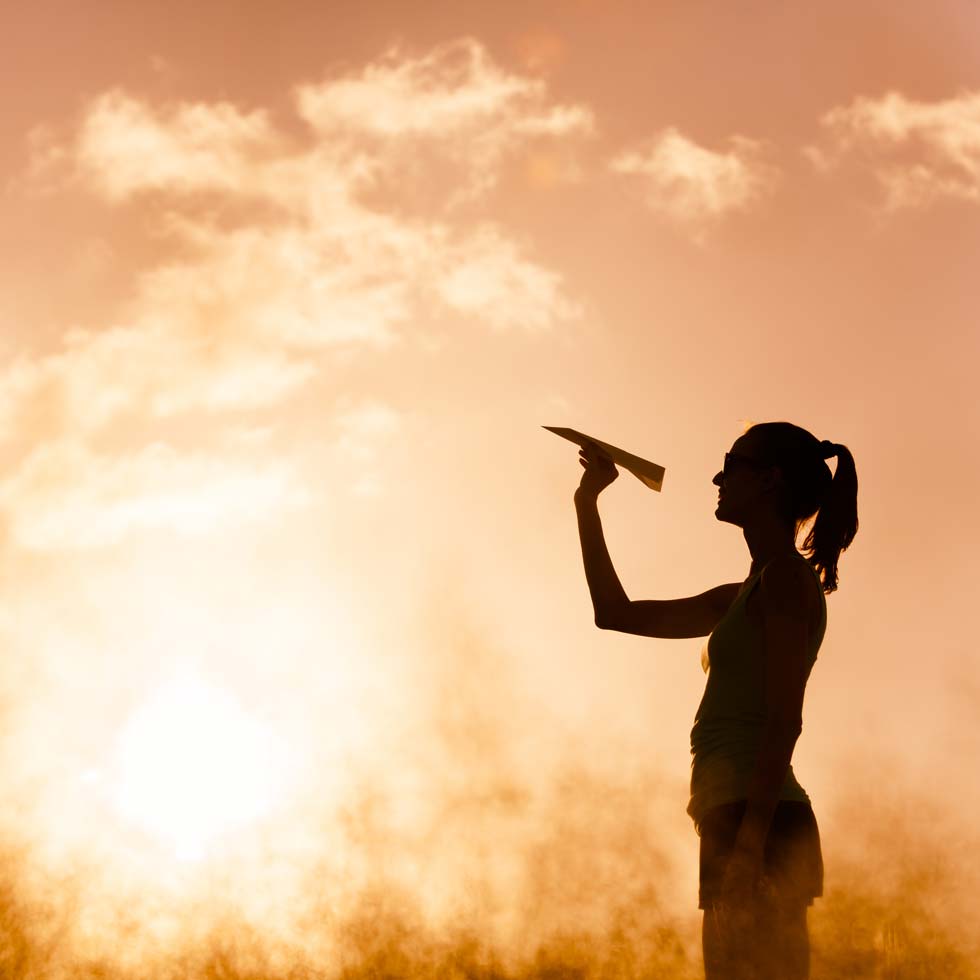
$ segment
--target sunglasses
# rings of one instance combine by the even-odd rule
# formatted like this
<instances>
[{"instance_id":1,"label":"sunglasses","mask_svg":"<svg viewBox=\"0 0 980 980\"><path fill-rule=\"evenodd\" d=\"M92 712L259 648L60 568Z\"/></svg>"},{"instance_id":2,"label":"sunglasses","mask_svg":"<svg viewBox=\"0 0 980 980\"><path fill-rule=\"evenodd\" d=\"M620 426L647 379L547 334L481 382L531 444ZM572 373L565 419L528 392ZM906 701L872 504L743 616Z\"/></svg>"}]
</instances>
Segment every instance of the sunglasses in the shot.
<instances>
[{"instance_id":1,"label":"sunglasses","mask_svg":"<svg viewBox=\"0 0 980 980\"><path fill-rule=\"evenodd\" d=\"M733 464L740 463L755 467L764 467L768 465L764 462L755 458L736 453L726 452L724 458L724 463L722 472L725 477L729 476Z\"/></svg>"}]
</instances>

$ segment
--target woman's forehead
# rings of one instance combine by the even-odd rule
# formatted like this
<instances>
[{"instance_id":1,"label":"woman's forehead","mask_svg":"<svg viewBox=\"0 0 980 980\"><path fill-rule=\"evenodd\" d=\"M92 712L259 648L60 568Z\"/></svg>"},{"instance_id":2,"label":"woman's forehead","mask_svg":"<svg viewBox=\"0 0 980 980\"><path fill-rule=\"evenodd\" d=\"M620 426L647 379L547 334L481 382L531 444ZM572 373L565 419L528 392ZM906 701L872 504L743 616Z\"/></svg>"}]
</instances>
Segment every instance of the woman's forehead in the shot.
<instances>
[{"instance_id":1,"label":"woman's forehead","mask_svg":"<svg viewBox=\"0 0 980 980\"><path fill-rule=\"evenodd\" d=\"M733 454L755 459L760 459L764 458L764 454L763 447L759 445L758 441L754 440L750 437L741 437L733 443L729 451Z\"/></svg>"}]
</instances>

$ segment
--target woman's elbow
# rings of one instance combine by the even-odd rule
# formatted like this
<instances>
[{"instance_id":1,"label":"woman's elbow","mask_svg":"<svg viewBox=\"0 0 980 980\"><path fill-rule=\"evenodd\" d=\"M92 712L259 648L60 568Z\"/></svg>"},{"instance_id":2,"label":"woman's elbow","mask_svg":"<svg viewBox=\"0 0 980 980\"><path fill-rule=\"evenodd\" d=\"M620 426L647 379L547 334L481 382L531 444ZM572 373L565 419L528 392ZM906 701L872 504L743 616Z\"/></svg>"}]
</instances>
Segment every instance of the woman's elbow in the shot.
<instances>
[{"instance_id":1,"label":"woman's elbow","mask_svg":"<svg viewBox=\"0 0 980 980\"><path fill-rule=\"evenodd\" d=\"M616 630L621 629L624 622L623 608L615 607L609 608L599 609L595 611L594 622L597 628L605 630Z\"/></svg>"}]
</instances>

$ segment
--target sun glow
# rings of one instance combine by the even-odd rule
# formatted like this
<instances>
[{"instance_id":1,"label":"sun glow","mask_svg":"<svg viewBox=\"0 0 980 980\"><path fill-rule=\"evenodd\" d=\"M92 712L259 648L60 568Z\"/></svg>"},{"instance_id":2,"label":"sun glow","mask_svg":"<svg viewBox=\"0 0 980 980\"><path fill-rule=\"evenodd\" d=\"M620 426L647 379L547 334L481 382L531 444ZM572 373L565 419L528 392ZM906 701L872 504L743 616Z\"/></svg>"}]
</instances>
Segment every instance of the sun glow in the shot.
<instances>
[{"instance_id":1,"label":"sun glow","mask_svg":"<svg viewBox=\"0 0 980 980\"><path fill-rule=\"evenodd\" d=\"M132 714L120 734L117 745L117 778L114 801L121 815L165 845L181 860L194 861L204 858L222 837L268 814L282 791L282 747L268 727L249 715L230 693L191 675L183 675L159 689Z\"/></svg>"}]
</instances>

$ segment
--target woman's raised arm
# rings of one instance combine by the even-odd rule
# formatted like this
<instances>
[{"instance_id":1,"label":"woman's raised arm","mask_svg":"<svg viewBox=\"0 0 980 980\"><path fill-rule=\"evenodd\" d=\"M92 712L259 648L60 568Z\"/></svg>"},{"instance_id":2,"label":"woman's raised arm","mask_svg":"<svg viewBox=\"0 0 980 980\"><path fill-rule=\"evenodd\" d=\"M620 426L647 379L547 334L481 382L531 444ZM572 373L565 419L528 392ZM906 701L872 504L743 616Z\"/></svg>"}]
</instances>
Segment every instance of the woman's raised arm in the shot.
<instances>
[{"instance_id":1,"label":"woman's raised arm","mask_svg":"<svg viewBox=\"0 0 980 980\"><path fill-rule=\"evenodd\" d=\"M722 584L699 595L676 600L630 600L618 578L606 545L598 511L598 494L618 476L615 464L596 445L580 450L580 461L585 469L580 486L574 494L584 566L593 605L595 624L600 628L659 638L686 638L709 635L739 593L740 583Z\"/></svg>"}]
</instances>

